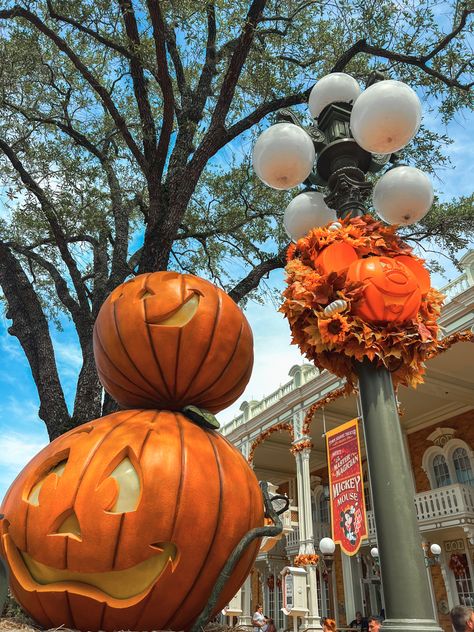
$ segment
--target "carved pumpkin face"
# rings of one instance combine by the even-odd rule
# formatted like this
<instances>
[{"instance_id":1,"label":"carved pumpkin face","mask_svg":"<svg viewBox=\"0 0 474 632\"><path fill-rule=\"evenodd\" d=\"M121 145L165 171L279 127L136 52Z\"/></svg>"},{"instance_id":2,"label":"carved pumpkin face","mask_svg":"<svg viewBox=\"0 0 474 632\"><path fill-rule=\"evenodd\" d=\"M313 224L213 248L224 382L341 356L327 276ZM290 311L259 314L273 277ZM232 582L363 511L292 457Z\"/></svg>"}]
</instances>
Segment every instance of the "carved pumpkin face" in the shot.
<instances>
[{"instance_id":1,"label":"carved pumpkin face","mask_svg":"<svg viewBox=\"0 0 474 632\"><path fill-rule=\"evenodd\" d=\"M191 275L172 272L157 272L141 275L117 287L103 304L94 327L94 355L101 382L110 395L124 408L157 408L178 410L190 404L203 408L215 413L232 404L242 393L250 377L253 364L253 340L251 330L243 313L227 294L209 282Z\"/></svg>"},{"instance_id":2,"label":"carved pumpkin face","mask_svg":"<svg viewBox=\"0 0 474 632\"><path fill-rule=\"evenodd\" d=\"M248 530L263 524L263 501L256 478L240 453L219 434L199 427L179 413L129 410L119 412L76 428L52 442L27 465L10 487L2 507L5 518L0 522L2 551L10 567L13 590L20 603L44 627L64 626L86 630L115 630L187 629L205 605L214 583L230 553ZM250 570L259 547L257 539L248 548L236 566L217 605L218 611L231 599Z\"/></svg>"},{"instance_id":3,"label":"carved pumpkin face","mask_svg":"<svg viewBox=\"0 0 474 632\"><path fill-rule=\"evenodd\" d=\"M354 262L350 265L347 274L347 280L353 282L358 281L367 283L363 293L364 301L353 308L355 314L370 322L386 322L401 323L416 317L420 306L422 293L418 281L411 269L406 266L402 261L386 257L368 257Z\"/></svg>"}]
</instances>

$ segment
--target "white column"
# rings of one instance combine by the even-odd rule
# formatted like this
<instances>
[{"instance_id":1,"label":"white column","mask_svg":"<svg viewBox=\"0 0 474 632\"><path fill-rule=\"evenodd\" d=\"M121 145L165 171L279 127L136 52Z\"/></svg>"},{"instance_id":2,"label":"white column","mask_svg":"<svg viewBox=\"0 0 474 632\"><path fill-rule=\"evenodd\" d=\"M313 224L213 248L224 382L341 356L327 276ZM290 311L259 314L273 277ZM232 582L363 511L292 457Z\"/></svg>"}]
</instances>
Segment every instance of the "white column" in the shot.
<instances>
[{"instance_id":1,"label":"white column","mask_svg":"<svg viewBox=\"0 0 474 632\"><path fill-rule=\"evenodd\" d=\"M252 625L251 599L251 574L249 574L244 583L242 587L242 615L238 619L238 625Z\"/></svg>"},{"instance_id":2,"label":"white column","mask_svg":"<svg viewBox=\"0 0 474 632\"><path fill-rule=\"evenodd\" d=\"M315 553L313 534L313 528L311 498L311 486L309 460L311 451L311 447L306 447L296 453L296 465L298 492L298 510L300 534L299 555L314 555ZM307 575L308 601L309 612L303 623L304 628L308 627L321 629L320 619L318 607L317 592L316 567L308 564L305 568ZM310 441L309 437L304 437L302 441Z\"/></svg>"}]
</instances>

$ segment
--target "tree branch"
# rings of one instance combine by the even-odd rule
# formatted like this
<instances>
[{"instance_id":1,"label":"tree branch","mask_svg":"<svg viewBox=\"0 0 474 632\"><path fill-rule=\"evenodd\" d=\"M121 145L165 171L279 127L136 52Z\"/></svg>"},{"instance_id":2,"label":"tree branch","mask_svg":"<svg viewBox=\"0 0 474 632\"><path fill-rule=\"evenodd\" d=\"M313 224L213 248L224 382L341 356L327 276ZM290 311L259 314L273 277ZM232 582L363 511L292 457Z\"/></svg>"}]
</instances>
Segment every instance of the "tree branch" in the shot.
<instances>
[{"instance_id":1,"label":"tree branch","mask_svg":"<svg viewBox=\"0 0 474 632\"><path fill-rule=\"evenodd\" d=\"M286 257L287 245L285 248L281 249L279 253L273 257L259 264L227 294L237 303L252 290L258 287L261 278L273 270L284 267L286 263Z\"/></svg>"},{"instance_id":2,"label":"tree branch","mask_svg":"<svg viewBox=\"0 0 474 632\"><path fill-rule=\"evenodd\" d=\"M474 9L469 9L465 8L461 15L460 21L457 27L447 35L426 55L420 57L421 61L425 63L431 59L448 45L451 40L459 34L466 24L467 18L470 14L474 12Z\"/></svg>"},{"instance_id":3,"label":"tree branch","mask_svg":"<svg viewBox=\"0 0 474 632\"><path fill-rule=\"evenodd\" d=\"M153 29L157 67L158 82L160 86L163 98L163 118L161 132L159 138L155 162L152 168L155 182L160 182L162 177L168 152L174 119L174 99L173 88L168 66L165 43L165 25L160 5L159 0L147 0L147 5L151 20Z\"/></svg>"},{"instance_id":4,"label":"tree branch","mask_svg":"<svg viewBox=\"0 0 474 632\"><path fill-rule=\"evenodd\" d=\"M46 217L50 225L58 247L62 257L69 271L80 305L86 314L90 309L86 289L76 263L69 250L65 236L61 227L56 217L53 206L47 197L44 191L33 178L26 169L21 161L10 145L0 138L0 149L4 152L19 175L23 183L30 192L37 198Z\"/></svg>"},{"instance_id":5,"label":"tree branch","mask_svg":"<svg viewBox=\"0 0 474 632\"><path fill-rule=\"evenodd\" d=\"M68 45L65 40L53 31L36 15L28 10L17 5L11 9L5 10L0 10L0 19L11 19L19 17L28 21L53 42L60 50L66 54L76 68L91 87L98 95L104 107L114 121L121 133L124 140L144 172L146 169L146 165L144 157L134 140L130 132L124 119L117 109L108 91L89 70L72 49Z\"/></svg>"},{"instance_id":6,"label":"tree branch","mask_svg":"<svg viewBox=\"0 0 474 632\"><path fill-rule=\"evenodd\" d=\"M416 56L404 54L378 47L373 46L367 43L366 39L360 39L355 44L342 54L333 66L330 72L340 72L344 70L347 65L357 54L362 53L367 54L418 67L427 74L437 79L449 87L454 87L465 91L469 90L472 84L462 84L455 78L451 78L434 69L426 63L441 50L441 43L445 42L445 46L455 36L450 34L426 56ZM456 29L452 32L456 34L462 29ZM467 11L466 18L471 11L466 10L463 14Z\"/></svg>"},{"instance_id":7,"label":"tree branch","mask_svg":"<svg viewBox=\"0 0 474 632\"><path fill-rule=\"evenodd\" d=\"M142 64L137 53L141 46L138 28L133 7L132 0L119 0L121 11L130 45L135 54L130 58L130 66L134 92L140 116L145 157L150 165L153 161L156 149L156 129L148 95L147 85Z\"/></svg>"}]
</instances>

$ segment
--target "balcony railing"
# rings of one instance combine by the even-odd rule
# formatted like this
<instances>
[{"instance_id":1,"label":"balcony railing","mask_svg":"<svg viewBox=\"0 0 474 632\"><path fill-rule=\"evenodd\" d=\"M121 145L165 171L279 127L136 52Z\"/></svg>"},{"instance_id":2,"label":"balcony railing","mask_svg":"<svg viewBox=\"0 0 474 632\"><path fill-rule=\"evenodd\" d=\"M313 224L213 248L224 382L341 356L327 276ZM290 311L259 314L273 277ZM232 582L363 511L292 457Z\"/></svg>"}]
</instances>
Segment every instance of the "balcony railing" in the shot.
<instances>
[{"instance_id":1,"label":"balcony railing","mask_svg":"<svg viewBox=\"0 0 474 632\"><path fill-rule=\"evenodd\" d=\"M460 484L456 484L416 494L414 499L418 523L421 531L426 531L438 524L441 528L461 524L474 525L474 487ZM286 549L289 556L298 553L299 543L299 526L293 525L293 531L286 536ZM313 523L315 545L322 538L330 535L330 523ZM370 542L375 542L376 535L374 511L367 511L368 533Z\"/></svg>"}]
</instances>

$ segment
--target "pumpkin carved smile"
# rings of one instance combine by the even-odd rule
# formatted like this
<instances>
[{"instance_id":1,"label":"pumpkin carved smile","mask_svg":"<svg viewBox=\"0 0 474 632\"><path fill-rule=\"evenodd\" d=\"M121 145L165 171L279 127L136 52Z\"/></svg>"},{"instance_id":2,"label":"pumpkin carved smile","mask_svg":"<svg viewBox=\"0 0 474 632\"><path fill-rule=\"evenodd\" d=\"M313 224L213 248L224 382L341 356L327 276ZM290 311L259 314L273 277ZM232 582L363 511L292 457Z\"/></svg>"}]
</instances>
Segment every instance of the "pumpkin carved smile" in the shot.
<instances>
[{"instance_id":1,"label":"pumpkin carved smile","mask_svg":"<svg viewBox=\"0 0 474 632\"><path fill-rule=\"evenodd\" d=\"M5 536L4 542L7 556L24 586L40 592L44 591L48 592L55 588L54 584L60 584L59 589L70 589L79 584L86 585L99 590L110 598L120 600L136 597L142 598L154 585L170 562L173 571L178 557L176 546L172 543L162 543L153 547L161 550L161 552L146 560L127 569L97 573L89 572L76 572L69 570L58 569L39 562L25 552L18 551L9 536Z\"/></svg>"},{"instance_id":2,"label":"pumpkin carved smile","mask_svg":"<svg viewBox=\"0 0 474 632\"><path fill-rule=\"evenodd\" d=\"M146 304L145 311L145 322L152 325L183 327L188 324L195 315L198 309L201 293L193 289L189 296L180 304L170 310L169 304L165 304L166 312L163 313L161 301L153 300L145 295Z\"/></svg>"}]
</instances>

